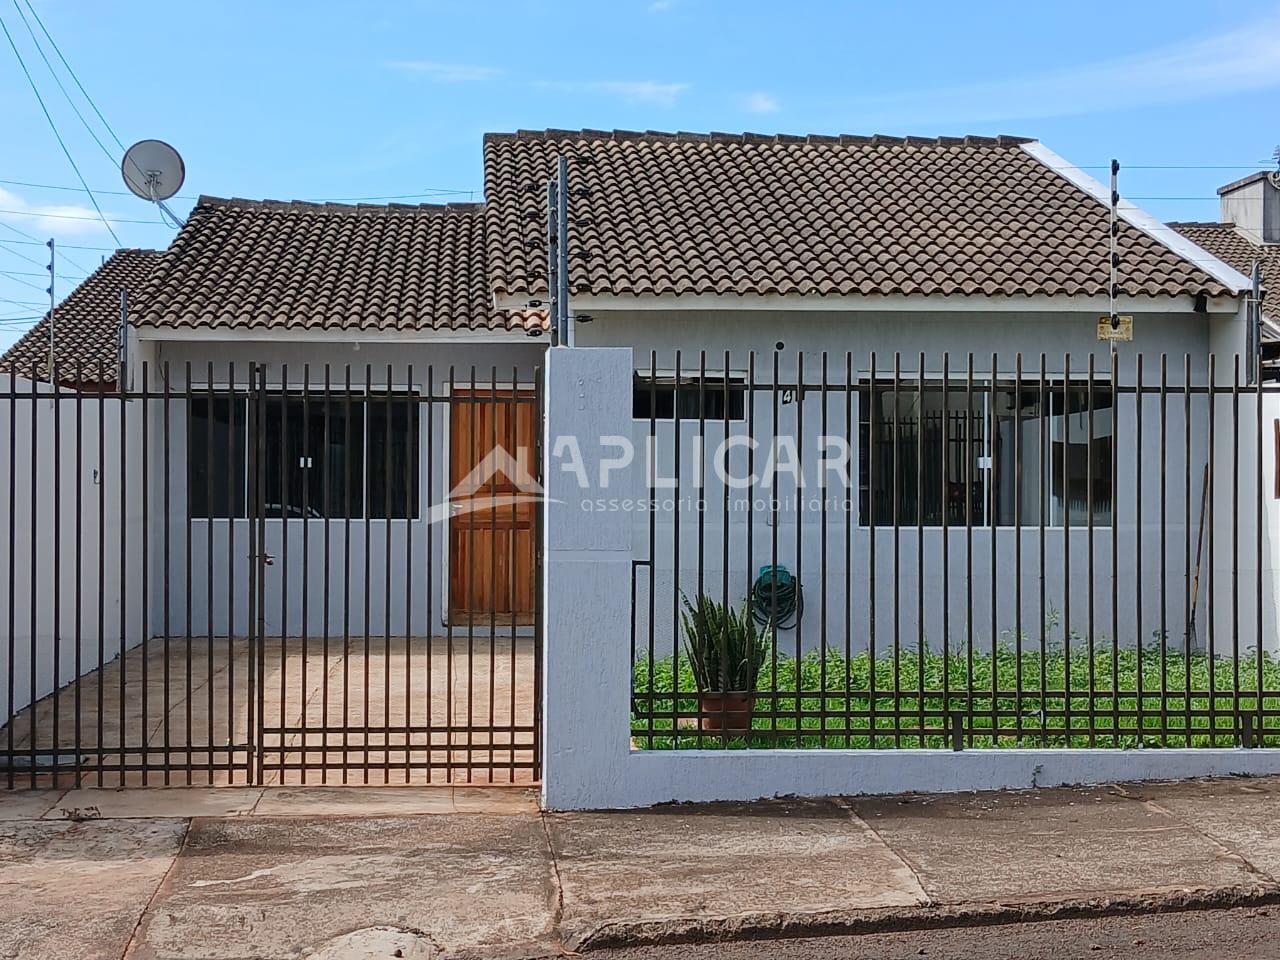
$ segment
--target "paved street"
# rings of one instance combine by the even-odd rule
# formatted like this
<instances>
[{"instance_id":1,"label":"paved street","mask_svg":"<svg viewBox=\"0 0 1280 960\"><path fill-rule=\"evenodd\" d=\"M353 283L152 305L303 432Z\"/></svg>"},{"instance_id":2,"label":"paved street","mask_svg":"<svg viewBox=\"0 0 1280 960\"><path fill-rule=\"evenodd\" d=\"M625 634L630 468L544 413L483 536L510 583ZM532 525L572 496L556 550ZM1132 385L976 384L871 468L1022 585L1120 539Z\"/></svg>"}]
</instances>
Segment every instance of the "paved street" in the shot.
<instances>
[{"instance_id":1,"label":"paved street","mask_svg":"<svg viewBox=\"0 0 1280 960\"><path fill-rule=\"evenodd\" d=\"M1272 960L1280 955L1280 908L1248 908L1037 923L862 936L693 946L686 945L601 952L598 960L921 960L1158 960Z\"/></svg>"},{"instance_id":2,"label":"paved street","mask_svg":"<svg viewBox=\"0 0 1280 960\"><path fill-rule=\"evenodd\" d=\"M777 801L574 814L542 812L528 789L491 787L276 787L42 791L0 793L0 957L207 960L390 957L543 957L626 948L623 958L707 957L1094 956L1172 938L1170 949L1200 950L1202 910L1251 907L1227 938L1202 937L1205 948L1238 941L1239 950L1219 956L1250 956L1252 929L1266 945L1280 905L1280 777L940 796ZM1161 912L1168 924L1151 934L1133 933L1116 916ZM861 935L860 939L805 943L799 937ZM688 944L756 941L714 951Z\"/></svg>"}]
</instances>

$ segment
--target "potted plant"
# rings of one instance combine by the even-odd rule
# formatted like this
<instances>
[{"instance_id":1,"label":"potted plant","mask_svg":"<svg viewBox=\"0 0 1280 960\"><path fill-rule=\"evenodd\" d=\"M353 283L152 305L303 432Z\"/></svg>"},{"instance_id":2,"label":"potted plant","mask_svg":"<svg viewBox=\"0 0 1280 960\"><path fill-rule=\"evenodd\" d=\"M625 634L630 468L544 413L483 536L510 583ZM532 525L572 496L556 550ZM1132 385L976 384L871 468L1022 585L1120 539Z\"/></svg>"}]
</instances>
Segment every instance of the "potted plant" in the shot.
<instances>
[{"instance_id":1,"label":"potted plant","mask_svg":"<svg viewBox=\"0 0 1280 960\"><path fill-rule=\"evenodd\" d=\"M746 605L739 611L700 593L694 602L682 594L681 620L685 636L685 646L699 694L701 729L730 732L750 731L759 671L767 656L772 637L772 627L760 627L752 617Z\"/></svg>"}]
</instances>

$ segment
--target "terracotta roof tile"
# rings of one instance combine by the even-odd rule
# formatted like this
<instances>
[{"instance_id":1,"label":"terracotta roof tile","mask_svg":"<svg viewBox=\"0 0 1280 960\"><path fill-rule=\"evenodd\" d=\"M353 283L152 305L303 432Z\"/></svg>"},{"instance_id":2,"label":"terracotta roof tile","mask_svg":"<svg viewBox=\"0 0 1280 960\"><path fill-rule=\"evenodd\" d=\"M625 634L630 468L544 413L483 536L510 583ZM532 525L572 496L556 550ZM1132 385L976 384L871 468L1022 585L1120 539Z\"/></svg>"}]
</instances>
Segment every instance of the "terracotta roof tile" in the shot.
<instances>
[{"instance_id":1,"label":"terracotta roof tile","mask_svg":"<svg viewBox=\"0 0 1280 960\"><path fill-rule=\"evenodd\" d=\"M100 369L103 382L114 382L117 373L120 332L120 291L126 287L132 297L137 295L161 257L158 251L138 249L122 249L115 252L65 297L55 310L54 348L60 379L72 380L78 372L83 382L98 382ZM0 358L0 366L11 367L21 374L47 379L49 374L49 318L47 314Z\"/></svg>"},{"instance_id":2,"label":"terracotta roof tile","mask_svg":"<svg viewBox=\"0 0 1280 960\"><path fill-rule=\"evenodd\" d=\"M546 292L544 232L545 183L559 154L570 157L571 287L574 293L599 295L796 294L809 296L895 294L1016 296L1106 294L1109 214L1104 205L1024 150L1018 137L767 136L754 134L569 131L548 130L486 135L485 172L488 274L495 294L517 297ZM1132 295L1224 294L1223 284L1146 232L1124 221L1119 234L1123 292Z\"/></svg>"},{"instance_id":3,"label":"terracotta roof tile","mask_svg":"<svg viewBox=\"0 0 1280 960\"><path fill-rule=\"evenodd\" d=\"M398 204L382 205L265 201L203 197L161 260L130 316L140 326L169 328L404 331L452 329L487 330L519 328L531 320L495 311L485 278L485 225L479 204L418 205Z\"/></svg>"}]
</instances>

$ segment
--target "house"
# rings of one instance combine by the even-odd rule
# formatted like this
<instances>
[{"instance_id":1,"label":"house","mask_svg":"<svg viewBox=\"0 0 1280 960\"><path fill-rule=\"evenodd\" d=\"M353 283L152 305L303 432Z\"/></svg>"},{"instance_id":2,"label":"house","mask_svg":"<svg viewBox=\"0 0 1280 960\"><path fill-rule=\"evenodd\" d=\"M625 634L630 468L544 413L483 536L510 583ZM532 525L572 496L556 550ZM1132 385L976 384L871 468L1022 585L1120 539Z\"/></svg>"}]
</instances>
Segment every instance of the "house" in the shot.
<instances>
[{"instance_id":1,"label":"house","mask_svg":"<svg viewBox=\"0 0 1280 960\"><path fill-rule=\"evenodd\" d=\"M1169 226L1244 275L1251 277L1256 264L1259 268L1262 291L1261 318L1264 325L1264 339L1274 341L1280 334L1280 172L1263 170L1218 188L1221 221L1217 222L1175 222Z\"/></svg>"},{"instance_id":2,"label":"house","mask_svg":"<svg viewBox=\"0 0 1280 960\"><path fill-rule=\"evenodd\" d=\"M896 407L935 416L943 394L887 396L895 359L904 377L938 378L944 354L957 377L971 353L978 382L1012 382L1019 355L1028 382L1045 359L1051 417L1080 402L1087 362L1094 359L1099 409L1112 404L1106 384L1132 384L1136 355L1146 353L1150 377L1165 353L1174 384L1188 356L1193 382L1204 382L1210 352L1224 359L1247 348L1245 276L1192 242L1205 239L1169 228L1127 203L1119 207L1117 312L1134 316L1134 340L1111 349L1094 332L1108 305L1109 212L1104 188L1038 142L1022 138L777 137L548 130L486 135L484 204L354 206L202 197L167 252L119 254L108 265L136 267L128 277L103 267L92 283L130 283L129 376L159 391L164 369L169 391L248 389L251 363L272 390L292 395L268 429L268 446L285 443L292 459L265 481L285 492L265 496L283 519L347 519L348 505L321 501L315 467L290 467L302 421L300 390L359 390L422 398L428 366L441 396L493 394L531 407L535 372L545 347L545 180L559 154L570 157L570 284L579 346L630 346L635 352L637 432L653 397L655 420L683 387L687 404L703 366L740 384L754 350L757 383L769 379L766 357L779 353L781 378L794 377L798 356L815 379L822 354L841 370L848 351L859 390L857 422L839 428L848 434L889 431ZM971 493L970 520L980 527L1008 528L1046 486L1050 524L1083 520L1082 505L1104 524L1113 497L1103 451L1062 482L1026 464L1016 485L1012 457L1005 411L993 428L977 409L953 441L968 446L936 488L932 467L917 504L910 478L898 477L898 525L930 527L961 521L967 461L981 459L987 492ZM248 514L248 456L232 451L233 477L222 477L223 443L245 444L248 394L227 410L217 398L192 402L188 417L171 416L171 510L195 520L194 554L203 556L217 519ZM493 543L470 562L483 567L512 535L515 582L496 612L515 621L529 621L533 574L532 531L480 533ZM413 632L431 627L493 611L494 597L482 593L471 612L447 594L471 590L456 572L419 596ZM293 570L269 569L268 596L301 596L302 523L267 524L267 554L281 557L292 529ZM387 610L353 611L311 595L308 626L343 619L378 630L405 617L398 588ZM867 455L859 461L858 526L879 527L893 514L892 481L882 476L872 505ZM444 469L455 449L434 451L433 490L427 490L425 460L407 475L424 497L439 498L475 464ZM115 327L105 320L62 341L95 356L114 350ZM301 630L301 607L267 602L267 633ZM356 565L376 582L385 572L377 530ZM434 443L465 424L442 407L433 410ZM366 467L384 457L372 429L361 429L359 457ZM431 549L438 559L463 555L461 525ZM215 562L211 597L228 565ZM476 435L473 460L492 438ZM249 615L219 604L231 622ZM478 417L467 428L481 432L493 425ZM1026 450L1036 440L1022 420ZM88 298L89 282L67 304ZM196 600L197 623L209 612Z\"/></svg>"},{"instance_id":3,"label":"house","mask_svg":"<svg viewBox=\"0 0 1280 960\"><path fill-rule=\"evenodd\" d=\"M679 593L713 589L737 603L764 567L794 571L811 612L779 628L779 643L799 654L816 646L927 645L1081 634L1088 597L1087 635L1130 645L1151 633L1187 638L1195 629L1191 537L1232 517L1230 491L1207 473L1214 412L1206 387L1232 382L1232 356L1247 356L1252 320L1241 262L1121 201L1112 238L1111 200L1104 186L1036 141L1023 138L807 137L546 130L486 135L483 204L357 206L202 197L167 251L129 283L126 368L118 430L132 496L142 499L111 573L143 636L300 638L364 644L367 712L369 644L441 635L473 652L498 638L527 638L539 631L539 501L511 477L572 468L572 448L540 411L547 300L546 181L560 156L569 158L569 288L576 346L629 348L633 353L632 418L608 438L640 453L620 458L613 488L587 480L602 509L633 509L633 654L675 645ZM763 506L731 504L733 483L710 475L705 451L733 447L724 464L752 472L756 450L732 442L753 431L768 438L761 460L789 441L796 469L774 472ZM805 493L829 474L823 443L844 440L842 502L808 507ZM116 327L104 321L83 330L83 350L114 357ZM1099 323L1112 309L1132 320L1132 341L1100 340ZM1119 589L1132 557L1145 557L1140 590ZM1210 537L1208 570L1232 569ZM458 724L470 749L477 722L468 709ZM296 735L282 713L275 735Z\"/></svg>"},{"instance_id":4,"label":"house","mask_svg":"<svg viewBox=\"0 0 1280 960\"><path fill-rule=\"evenodd\" d=\"M69 385L80 384L85 389L112 390L123 358L124 329L121 291L140 288L161 255L157 250L121 249L113 253L72 291L56 308L54 325L47 314L0 358L0 365L21 375L47 380L51 348L58 364L61 381Z\"/></svg>"}]
</instances>

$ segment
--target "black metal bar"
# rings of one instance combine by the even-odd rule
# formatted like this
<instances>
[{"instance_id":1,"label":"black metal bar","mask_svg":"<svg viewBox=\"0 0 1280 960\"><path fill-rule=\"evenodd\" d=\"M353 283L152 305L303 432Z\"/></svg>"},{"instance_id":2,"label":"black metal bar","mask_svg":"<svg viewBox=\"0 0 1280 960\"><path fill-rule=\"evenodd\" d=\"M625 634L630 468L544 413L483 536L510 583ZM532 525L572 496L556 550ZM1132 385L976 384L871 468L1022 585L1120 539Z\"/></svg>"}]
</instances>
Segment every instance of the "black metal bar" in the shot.
<instances>
[{"instance_id":1,"label":"black metal bar","mask_svg":"<svg viewBox=\"0 0 1280 960\"><path fill-rule=\"evenodd\" d=\"M1217 614L1216 591L1217 583L1215 557L1216 458L1217 446L1216 434L1217 382L1215 354L1210 353L1208 357L1208 384L1211 390L1208 395L1207 472L1207 550L1208 558L1205 580L1205 611L1207 624L1209 709L1208 722L1208 746L1217 746L1218 738L1216 675L1216 624Z\"/></svg>"},{"instance_id":2,"label":"black metal bar","mask_svg":"<svg viewBox=\"0 0 1280 960\"><path fill-rule=\"evenodd\" d=\"M921 731L918 744L921 749L925 748L924 729L926 724L925 707L925 640L924 617L925 604L924 593L925 571L924 562L925 545L924 524L924 479L925 475L924 434L925 355L923 351L918 354L917 383L917 394L916 459L915 471L916 479L916 550L917 608L916 612L917 628L917 688L918 723Z\"/></svg>"},{"instance_id":3,"label":"black metal bar","mask_svg":"<svg viewBox=\"0 0 1280 960\"><path fill-rule=\"evenodd\" d=\"M1048 709L1048 685L1047 676L1048 654L1048 612L1046 600L1046 535L1047 491L1052 481L1052 466L1047 443L1048 415L1047 410L1046 377L1047 355L1042 351L1039 356L1039 370L1037 399L1038 429L1038 459L1037 463L1038 491L1038 598L1039 642L1038 656L1040 725L1042 729L1040 740L1042 748L1048 745L1048 738L1044 729L1047 725L1044 712ZM1064 664L1064 671L1069 673L1070 665L1069 661Z\"/></svg>"},{"instance_id":4,"label":"black metal bar","mask_svg":"<svg viewBox=\"0 0 1280 960\"><path fill-rule=\"evenodd\" d=\"M405 457L404 492L405 512L405 586L404 593L405 615L404 642L405 646L404 673L405 723L410 728L413 723L413 696L412 692L413 662L412 651L414 642L413 615L414 602L413 541L421 496L419 486L414 482L422 454L419 442L418 425L421 421L421 401L416 392L413 363L408 363L405 375L405 434L404 441ZM404 779L406 784L411 781L411 762L415 751L412 736L407 734L406 741ZM428 634L426 658L430 659L430 639ZM430 714L430 688L427 689L427 709Z\"/></svg>"},{"instance_id":5,"label":"black metal bar","mask_svg":"<svg viewBox=\"0 0 1280 960\"><path fill-rule=\"evenodd\" d=\"M990 702L992 745L999 746L1000 741L998 709L999 672L998 627L998 601L997 590L998 568L998 506L997 473L995 466L998 426L996 396L996 382L999 368L997 355L993 353L991 357L990 376L987 386L987 415L984 419L984 429L986 433L986 458L988 494L985 501L986 525L989 542L989 573L991 649L991 697Z\"/></svg>"},{"instance_id":6,"label":"black metal bar","mask_svg":"<svg viewBox=\"0 0 1280 960\"><path fill-rule=\"evenodd\" d=\"M1070 423L1067 406L1070 396L1070 354L1065 354L1063 360L1063 447L1061 483L1063 563L1063 629L1064 667L1064 714L1065 746L1073 746L1072 703L1072 673L1073 661L1071 649L1071 597L1072 591L1070 557L1071 553L1071 514L1069 458L1066 454L1069 449L1069 429Z\"/></svg>"},{"instance_id":7,"label":"black metal bar","mask_svg":"<svg viewBox=\"0 0 1280 960\"><path fill-rule=\"evenodd\" d=\"M799 385L796 394L796 453L797 473L795 499L796 505L795 528L795 558L796 565L795 580L801 590L803 583L803 528L804 524L803 450L805 384L804 379L804 355L802 351L796 351L796 380ZM802 635L803 613L797 605L794 623L795 657L794 661L795 693L795 746L802 746L802 671L803 657Z\"/></svg>"},{"instance_id":8,"label":"black metal bar","mask_svg":"<svg viewBox=\"0 0 1280 960\"><path fill-rule=\"evenodd\" d=\"M361 733L363 752L361 775L363 784L369 784L370 768L371 712L370 693L372 581L371 577L372 555L371 531L373 514L368 450L370 441L373 400L372 365L367 363L364 372L361 412L362 421L360 462L362 487L361 492L363 540L362 629L363 639L362 687L363 724Z\"/></svg>"},{"instance_id":9,"label":"black metal bar","mask_svg":"<svg viewBox=\"0 0 1280 960\"><path fill-rule=\"evenodd\" d=\"M1233 358L1233 372L1231 390L1232 420L1232 469L1231 492L1232 503L1231 572L1231 607L1232 681L1233 704L1238 707L1241 688L1240 643L1240 479L1240 356L1237 352ZM1238 726L1238 709L1236 722Z\"/></svg>"},{"instance_id":10,"label":"black metal bar","mask_svg":"<svg viewBox=\"0 0 1280 960\"><path fill-rule=\"evenodd\" d=\"M100 358L97 364L98 397L97 408L97 465L98 501L96 622L97 634L96 731L95 746L97 750L96 783L101 787L103 780L105 705L104 678L102 674L105 664L106 601L105 596L106 554L106 410L105 365ZM117 390L124 385L117 383Z\"/></svg>"},{"instance_id":11,"label":"black metal bar","mask_svg":"<svg viewBox=\"0 0 1280 960\"><path fill-rule=\"evenodd\" d=\"M1160 737L1162 743L1167 743L1169 734L1168 697L1168 601L1167 592L1168 576L1167 509L1168 505L1167 490L1167 468L1168 432L1167 417L1168 383L1167 354L1161 352L1159 364L1159 465L1158 477L1159 491L1159 613L1160 713ZM1190 461L1190 449L1184 450L1184 460Z\"/></svg>"},{"instance_id":12,"label":"black metal bar","mask_svg":"<svg viewBox=\"0 0 1280 960\"><path fill-rule=\"evenodd\" d=\"M1134 448L1136 453L1134 488L1135 492L1134 519L1135 536L1133 585L1134 589L1136 663L1136 722L1139 746L1144 745L1143 628L1142 604L1143 600L1142 582L1143 556L1142 542L1144 533L1142 503L1143 481L1143 464L1146 458L1143 446L1143 408L1146 401L1141 389L1144 383L1143 356L1139 353L1136 357L1136 384L1139 389L1135 396L1135 425ZM1113 393L1112 406L1113 423L1119 420L1120 409L1118 398ZM1113 517L1113 543L1119 539L1119 526ZM1120 694L1118 689L1113 692L1113 701L1118 707ZM1113 488L1113 501L1118 500L1118 488ZM1113 443L1115 454L1119 452L1119 443ZM1113 470L1118 470L1115 461L1117 457L1113 454ZM1119 726L1118 712L1115 725ZM1117 737L1116 747L1120 745Z\"/></svg>"},{"instance_id":13,"label":"black metal bar","mask_svg":"<svg viewBox=\"0 0 1280 960\"><path fill-rule=\"evenodd\" d=\"M975 675L973 562L973 544L974 460L973 426L974 354L970 351L967 355L964 459L965 465L965 498L966 582L966 709L972 714L976 689ZM969 743L972 745L972 732Z\"/></svg>"},{"instance_id":14,"label":"black metal bar","mask_svg":"<svg viewBox=\"0 0 1280 960\"><path fill-rule=\"evenodd\" d=\"M1087 410L1086 462L1087 583L1088 679L1088 743L1090 747L1096 746L1096 714L1097 706L1095 604L1096 581L1094 557L1095 553L1094 480L1093 441L1095 434L1095 354L1090 353L1088 359L1086 395Z\"/></svg>"},{"instance_id":15,"label":"black metal bar","mask_svg":"<svg viewBox=\"0 0 1280 960\"><path fill-rule=\"evenodd\" d=\"M6 786L13 790L15 783L15 731L18 713L14 706L16 693L16 516L16 471L17 399L16 390L17 372L15 366L8 367L9 390L7 395L9 444L8 467L8 554L7 627L6 696L8 719L5 725L7 738L6 755Z\"/></svg>"},{"instance_id":16,"label":"black metal bar","mask_svg":"<svg viewBox=\"0 0 1280 960\"><path fill-rule=\"evenodd\" d=\"M1191 662L1191 642L1195 630L1192 591L1194 582L1192 547L1192 478L1191 461L1192 441L1191 360L1190 353L1184 355L1183 387L1184 391L1184 439L1186 455L1184 459L1184 529L1185 583L1183 595L1184 601L1184 648L1183 663L1184 671L1185 746L1192 747ZM1208 466L1206 462L1205 478L1207 482Z\"/></svg>"},{"instance_id":17,"label":"black metal bar","mask_svg":"<svg viewBox=\"0 0 1280 960\"><path fill-rule=\"evenodd\" d=\"M391 453L394 433L393 367L388 363L386 373L385 408L385 420L383 432L383 454L384 506L383 515L384 563L383 577L384 585L384 637L384 650L383 729L389 729L391 725L392 676L391 671L392 655L391 634L392 612L391 604L393 563L392 540L393 521L395 513L393 508L392 459ZM383 783L389 783L391 776L391 751L388 747L383 753ZM406 657L409 649L409 639L406 633L405 642ZM406 514L409 494L407 486L405 490ZM406 745L406 758L410 755Z\"/></svg>"},{"instance_id":18,"label":"black metal bar","mask_svg":"<svg viewBox=\"0 0 1280 960\"><path fill-rule=\"evenodd\" d=\"M1023 665L1022 604L1022 546L1023 524L1022 505L1023 483L1022 405L1023 369L1022 355L1019 351L1015 356L1014 402L1013 406L1014 424L1013 436L1014 458L1013 524L1014 556L1014 632L1015 654L1015 741L1021 746L1023 738L1023 707L1022 692L1024 688Z\"/></svg>"},{"instance_id":19,"label":"black metal bar","mask_svg":"<svg viewBox=\"0 0 1280 960\"><path fill-rule=\"evenodd\" d=\"M893 412L892 435L893 458L892 477L892 548L893 648L892 658L894 707L893 728L893 741L895 748L901 747L901 726L899 714L901 699L901 599L900 595L901 575L901 506L902 496L900 412L901 406L901 354L895 351L893 365Z\"/></svg>"},{"instance_id":20,"label":"black metal bar","mask_svg":"<svg viewBox=\"0 0 1280 960\"><path fill-rule=\"evenodd\" d=\"M941 395L941 428L939 432L939 507L941 532L941 607L942 653L942 698L941 707L944 718L951 709L951 688L950 681L951 659L950 620L950 508L948 458L949 454L951 377L949 351L943 351L941 361L942 390Z\"/></svg>"},{"instance_id":21,"label":"black metal bar","mask_svg":"<svg viewBox=\"0 0 1280 960\"><path fill-rule=\"evenodd\" d=\"M56 361L50 370L53 421L52 466L53 542L51 577L52 622L51 683L53 713L51 727L51 765L54 782L58 781L60 766L60 714L61 648L63 639L61 634L62 524L61 417L60 375Z\"/></svg>"}]
</instances>

